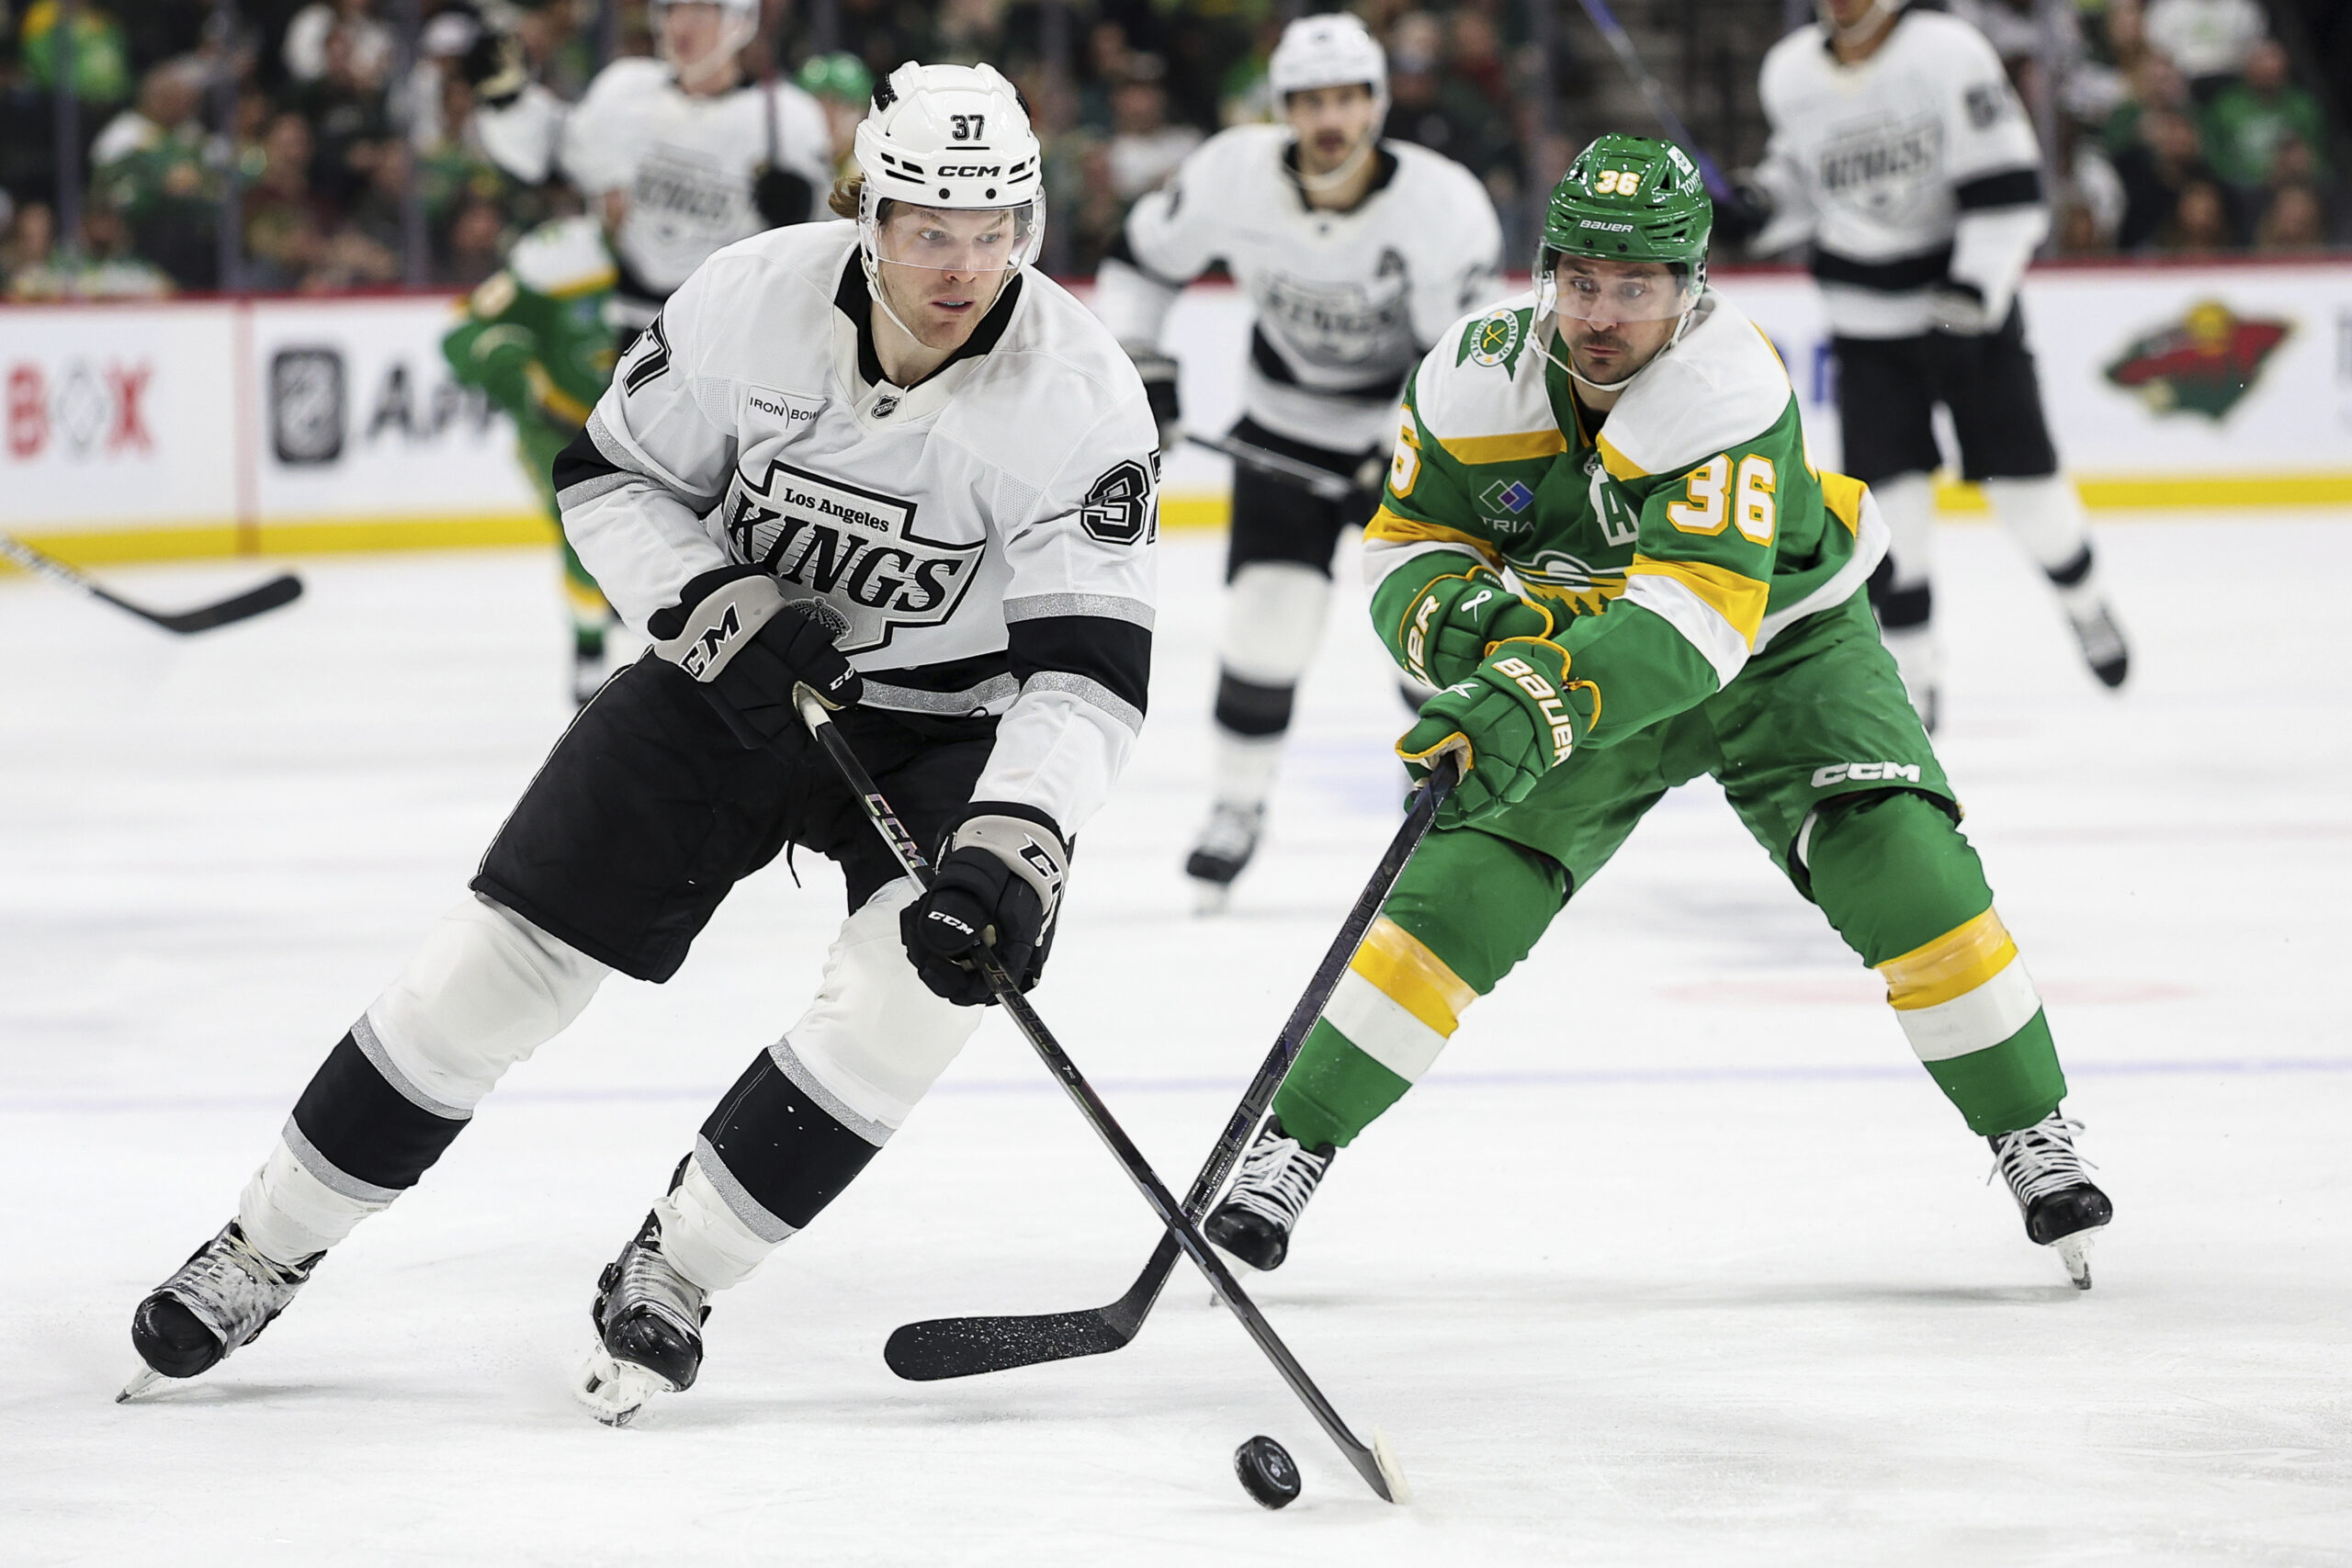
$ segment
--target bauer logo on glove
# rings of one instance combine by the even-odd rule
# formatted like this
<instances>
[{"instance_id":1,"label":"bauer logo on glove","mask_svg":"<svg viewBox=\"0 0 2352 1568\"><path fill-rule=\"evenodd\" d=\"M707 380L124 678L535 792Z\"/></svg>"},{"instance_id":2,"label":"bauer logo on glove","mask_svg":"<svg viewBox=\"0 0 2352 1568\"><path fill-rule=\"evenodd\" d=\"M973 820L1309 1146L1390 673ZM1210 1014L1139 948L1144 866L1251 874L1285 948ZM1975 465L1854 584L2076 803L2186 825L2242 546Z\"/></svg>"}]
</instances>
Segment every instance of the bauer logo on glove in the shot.
<instances>
[{"instance_id":1,"label":"bauer logo on glove","mask_svg":"<svg viewBox=\"0 0 2352 1568\"><path fill-rule=\"evenodd\" d=\"M1550 612L1511 592L1498 574L1481 568L1463 575L1450 575L1434 580L1417 596L1398 640L1406 670L1416 679L1433 685L1443 685L1470 672L1498 642L1512 637L1547 637L1555 626Z\"/></svg>"},{"instance_id":2,"label":"bauer logo on glove","mask_svg":"<svg viewBox=\"0 0 2352 1568\"><path fill-rule=\"evenodd\" d=\"M1440 756L1460 754L1464 776L1439 812L1442 825L1457 825L1524 799L1548 772L1566 761L1600 714L1600 694L1594 682L1568 679L1569 655L1555 643L1544 638L1520 637L1505 641L1467 677L1449 686L1422 706L1420 721L1399 740L1396 750L1417 779L1428 776Z\"/></svg>"}]
</instances>

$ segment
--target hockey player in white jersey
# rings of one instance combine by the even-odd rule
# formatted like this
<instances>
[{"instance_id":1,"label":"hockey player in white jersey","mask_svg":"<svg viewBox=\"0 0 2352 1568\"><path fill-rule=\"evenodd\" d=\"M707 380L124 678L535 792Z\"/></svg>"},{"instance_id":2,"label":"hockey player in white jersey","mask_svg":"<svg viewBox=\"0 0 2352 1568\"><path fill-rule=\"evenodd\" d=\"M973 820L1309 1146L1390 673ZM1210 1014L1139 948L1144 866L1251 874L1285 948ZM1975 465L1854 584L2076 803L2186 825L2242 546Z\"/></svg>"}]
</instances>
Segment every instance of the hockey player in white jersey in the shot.
<instances>
[{"instance_id":1,"label":"hockey player in white jersey","mask_svg":"<svg viewBox=\"0 0 2352 1568\"><path fill-rule=\"evenodd\" d=\"M1930 417L1938 402L1950 410L1964 478L1980 483L2002 522L2052 583L2091 671L2108 687L2120 686L2128 671L2127 645L2100 589L2081 503L2051 441L2017 292L2049 221L2035 135L1992 47L1969 24L1941 14L1904 9L1903 0L1817 0L1821 23L1784 37L1766 56L1758 89L1771 136L1749 193L1764 221L1749 248L1765 254L1809 239L1838 366L1844 470L1871 486L1892 530L1893 548L1871 586L1872 602L1916 705L1932 728L1937 708L1938 657L1931 618L1932 474L1941 460Z\"/></svg>"},{"instance_id":2,"label":"hockey player in white jersey","mask_svg":"<svg viewBox=\"0 0 2352 1568\"><path fill-rule=\"evenodd\" d=\"M718 249L764 230L809 220L832 179L830 133L823 110L809 95L787 82L747 83L741 58L758 35L758 0L653 0L662 58L623 57L604 67L574 107L528 79L513 40L476 54L477 134L494 161L518 179L536 185L559 173L589 198L609 228L621 278L608 310L623 347L651 321L662 300Z\"/></svg>"},{"instance_id":3,"label":"hockey player in white jersey","mask_svg":"<svg viewBox=\"0 0 2352 1568\"><path fill-rule=\"evenodd\" d=\"M1221 261L1250 299L1255 318L1237 442L1329 473L1351 487L1340 500L1319 495L1295 478L1241 462L1234 475L1209 819L1186 865L1206 908L1217 908L1255 850L1299 681L1319 640L1328 607L1332 558L1342 528L1362 525L1374 510L1404 377L1453 320L1498 289L1500 228L1485 189L1468 170L1420 147L1379 139L1387 103L1385 56L1360 21L1345 14L1304 17L1286 28L1268 65L1287 124L1230 128L1193 152L1163 188L1138 200L1097 279L1096 308L1135 358L1153 398L1164 446L1178 438L1175 363L1163 348L1162 326L1182 285Z\"/></svg>"},{"instance_id":4,"label":"hockey player in white jersey","mask_svg":"<svg viewBox=\"0 0 2352 1568\"><path fill-rule=\"evenodd\" d=\"M837 1196L879 1150L977 1026L987 990L968 963L983 935L1025 987L1050 949L1074 834L1103 802L1127 759L1144 711L1155 593L1154 428L1143 386L1102 322L1030 265L1043 231L1039 147L1012 86L989 67L904 65L888 77L855 141L859 175L833 193L855 220L775 231L722 250L668 300L555 468L567 531L625 617L651 634L653 649L603 687L558 744L486 853L470 892L328 1055L223 1231L137 1307L132 1337L153 1378L198 1375L259 1333L356 1224L417 1183L505 1070L572 1021L609 973L666 981L733 885L795 843L840 864L851 908L809 1009L722 1097L652 1211L601 1278L593 1311L600 1339L577 1391L607 1421L696 1379L707 1304ZM939 870L927 893L903 874L793 709L800 685L817 693Z\"/></svg>"}]
</instances>

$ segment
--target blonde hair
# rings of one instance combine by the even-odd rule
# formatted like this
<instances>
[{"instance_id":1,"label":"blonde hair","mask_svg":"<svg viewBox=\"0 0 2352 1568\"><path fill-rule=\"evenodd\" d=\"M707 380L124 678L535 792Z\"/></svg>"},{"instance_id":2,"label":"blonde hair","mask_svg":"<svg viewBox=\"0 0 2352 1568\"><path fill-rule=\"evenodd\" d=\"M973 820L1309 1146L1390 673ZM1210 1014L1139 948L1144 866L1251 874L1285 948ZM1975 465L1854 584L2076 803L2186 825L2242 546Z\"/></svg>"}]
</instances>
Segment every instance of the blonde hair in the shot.
<instances>
[{"instance_id":1,"label":"blonde hair","mask_svg":"<svg viewBox=\"0 0 2352 1568\"><path fill-rule=\"evenodd\" d=\"M855 220L859 217L861 195L865 177L864 172L860 170L837 179L831 188L827 204L831 212L841 219Z\"/></svg>"}]
</instances>

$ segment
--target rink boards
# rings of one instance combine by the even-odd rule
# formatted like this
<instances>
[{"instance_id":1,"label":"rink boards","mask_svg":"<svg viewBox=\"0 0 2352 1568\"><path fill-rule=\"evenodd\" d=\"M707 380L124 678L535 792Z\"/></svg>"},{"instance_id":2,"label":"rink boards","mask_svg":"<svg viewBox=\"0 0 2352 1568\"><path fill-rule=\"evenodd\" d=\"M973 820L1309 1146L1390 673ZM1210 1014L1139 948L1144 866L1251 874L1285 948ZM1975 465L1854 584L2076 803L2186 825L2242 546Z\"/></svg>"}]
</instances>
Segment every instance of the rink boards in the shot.
<instances>
[{"instance_id":1,"label":"rink boards","mask_svg":"<svg viewBox=\"0 0 2352 1568\"><path fill-rule=\"evenodd\" d=\"M81 562L271 552L526 543L548 537L505 421L453 381L437 344L456 319L456 301L438 294L0 308L0 376L6 412L0 449L0 515L6 526ZM2320 505L2352 502L2352 265L2062 267L2035 273L2025 303L2060 449L2094 507ZM1815 288L1801 273L1774 270L1724 273L1717 284L1772 337L1804 400L1815 461L1836 466L1835 371ZM1249 321L1246 300L1228 287L1191 289L1170 318L1189 423L1221 431L1238 415ZM1170 455L1163 518L1170 528L1223 525L1227 462L1197 449ZM1945 505L1964 509L1974 498L1951 485Z\"/></svg>"}]
</instances>

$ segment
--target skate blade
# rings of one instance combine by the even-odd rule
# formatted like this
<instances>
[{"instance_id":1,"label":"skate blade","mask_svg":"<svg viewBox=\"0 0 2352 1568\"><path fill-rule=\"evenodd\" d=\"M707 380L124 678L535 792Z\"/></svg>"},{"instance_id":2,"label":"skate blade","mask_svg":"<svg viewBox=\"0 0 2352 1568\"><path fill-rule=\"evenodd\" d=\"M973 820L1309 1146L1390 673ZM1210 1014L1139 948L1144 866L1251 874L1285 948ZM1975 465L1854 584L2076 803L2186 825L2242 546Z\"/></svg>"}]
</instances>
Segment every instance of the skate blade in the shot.
<instances>
[{"instance_id":1,"label":"skate blade","mask_svg":"<svg viewBox=\"0 0 2352 1568\"><path fill-rule=\"evenodd\" d=\"M2078 1291L2087 1291L2093 1287L2089 1256L2097 1227L2061 1238L2051 1245L2059 1255L2072 1281Z\"/></svg>"},{"instance_id":2,"label":"skate blade","mask_svg":"<svg viewBox=\"0 0 2352 1568\"><path fill-rule=\"evenodd\" d=\"M572 1381L573 1396L604 1424L616 1428L627 1426L656 1393L676 1392L671 1382L637 1364L617 1360L600 1346L588 1355Z\"/></svg>"},{"instance_id":3,"label":"skate blade","mask_svg":"<svg viewBox=\"0 0 2352 1568\"><path fill-rule=\"evenodd\" d=\"M1224 914L1229 907L1231 896L1231 885L1193 879L1193 913L1197 919Z\"/></svg>"},{"instance_id":4,"label":"skate blade","mask_svg":"<svg viewBox=\"0 0 2352 1568\"><path fill-rule=\"evenodd\" d=\"M130 1403L164 1381L164 1375L150 1368L142 1367L126 1384L114 1399L117 1404Z\"/></svg>"}]
</instances>

